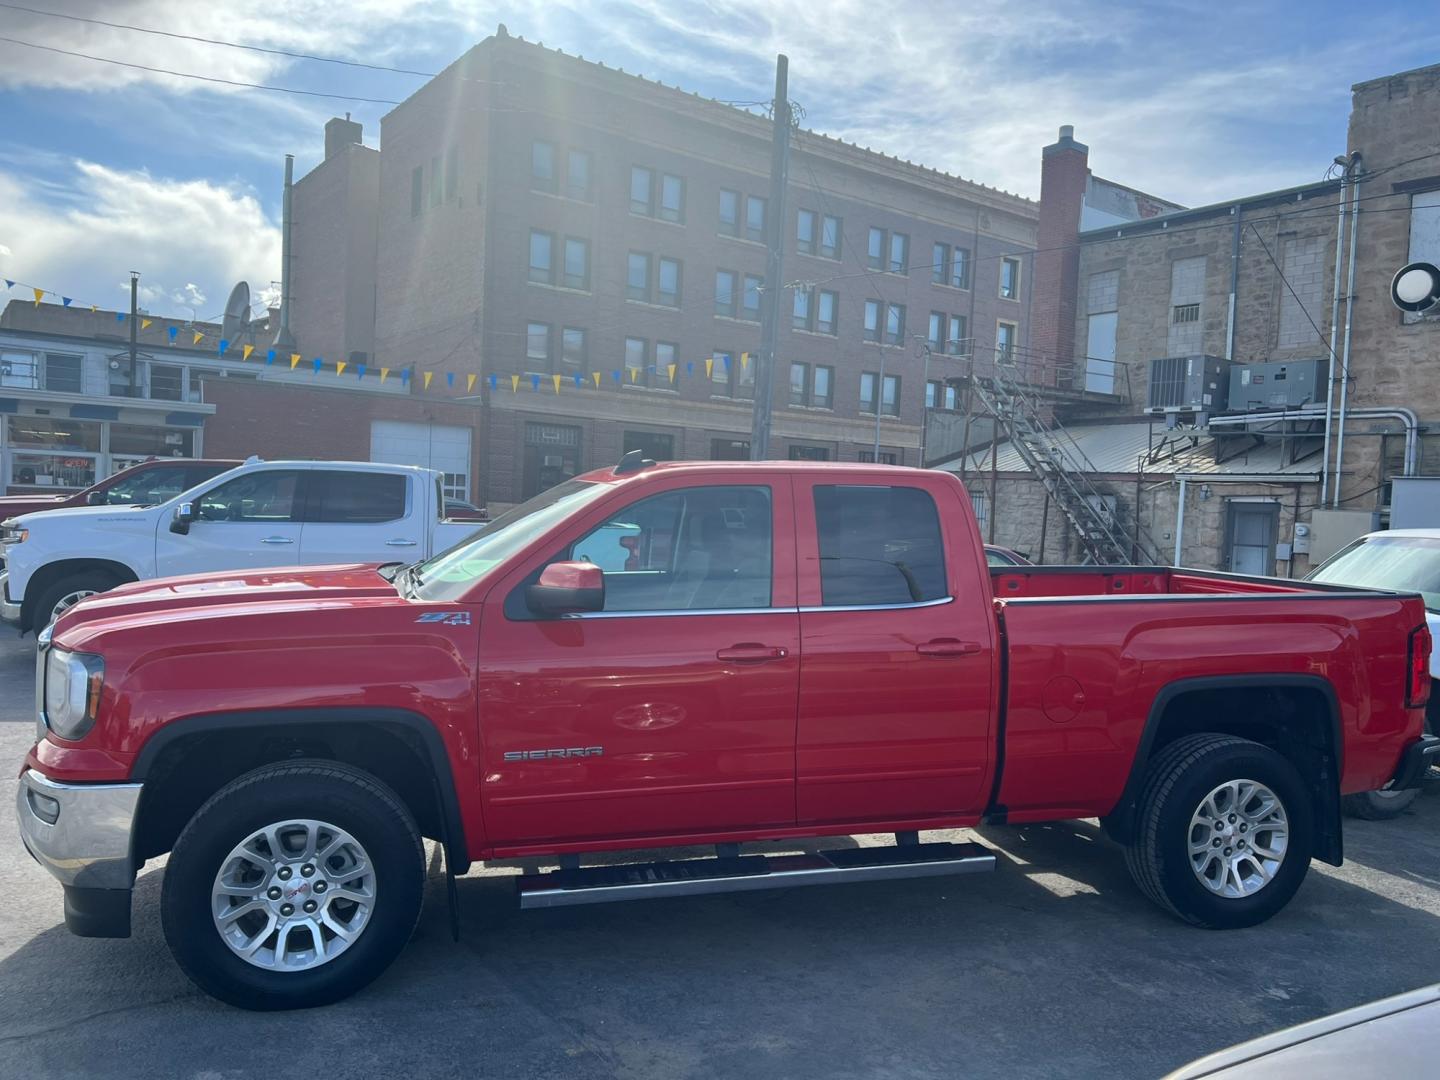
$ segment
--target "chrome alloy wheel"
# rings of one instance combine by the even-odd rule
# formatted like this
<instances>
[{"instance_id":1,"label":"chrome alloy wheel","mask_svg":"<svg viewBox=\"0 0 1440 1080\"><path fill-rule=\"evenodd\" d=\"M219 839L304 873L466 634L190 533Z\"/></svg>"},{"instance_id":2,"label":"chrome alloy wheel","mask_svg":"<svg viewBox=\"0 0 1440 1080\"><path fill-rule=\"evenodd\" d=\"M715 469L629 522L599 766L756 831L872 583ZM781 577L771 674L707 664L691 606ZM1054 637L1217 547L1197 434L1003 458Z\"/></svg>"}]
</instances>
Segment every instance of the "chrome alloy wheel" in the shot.
<instances>
[{"instance_id":1,"label":"chrome alloy wheel","mask_svg":"<svg viewBox=\"0 0 1440 1080\"><path fill-rule=\"evenodd\" d=\"M230 950L251 965L270 970L296 972L316 968L344 952L362 934L374 910L376 883L374 866L362 845L347 832L326 822L302 818L266 825L235 846L223 861L212 886L212 913L215 927Z\"/></svg>"},{"instance_id":2,"label":"chrome alloy wheel","mask_svg":"<svg viewBox=\"0 0 1440 1080\"><path fill-rule=\"evenodd\" d=\"M59 619L62 615L81 601L89 597L98 595L100 591L93 589L81 589L68 593L60 598L52 608L47 625L51 625Z\"/></svg>"},{"instance_id":3,"label":"chrome alloy wheel","mask_svg":"<svg viewBox=\"0 0 1440 1080\"><path fill-rule=\"evenodd\" d=\"M1213 893L1228 899L1255 895L1273 880L1286 856L1290 826L1283 804L1273 791L1257 781L1242 779L1227 782L1213 789L1200 804L1192 816L1188 832L1188 851L1193 872L1202 884Z\"/></svg>"}]
</instances>

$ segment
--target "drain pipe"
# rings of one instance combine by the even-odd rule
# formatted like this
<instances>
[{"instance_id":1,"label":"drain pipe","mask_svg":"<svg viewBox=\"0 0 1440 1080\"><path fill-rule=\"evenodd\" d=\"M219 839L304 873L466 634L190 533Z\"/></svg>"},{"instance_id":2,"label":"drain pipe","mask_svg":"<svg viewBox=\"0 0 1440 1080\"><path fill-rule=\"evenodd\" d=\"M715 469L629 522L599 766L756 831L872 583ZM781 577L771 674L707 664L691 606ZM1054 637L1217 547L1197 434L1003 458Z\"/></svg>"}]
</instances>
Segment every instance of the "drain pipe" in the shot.
<instances>
[{"instance_id":1,"label":"drain pipe","mask_svg":"<svg viewBox=\"0 0 1440 1080\"><path fill-rule=\"evenodd\" d=\"M1336 457L1332 490L1332 508L1339 508L1348 396L1350 347L1355 293L1356 249L1358 226L1360 180L1358 176L1358 168L1362 162L1362 155L1357 151L1351 154L1349 168L1351 191L1350 230L1345 308L1346 314L1341 366L1341 379L1338 427L1336 435Z\"/></svg>"},{"instance_id":2,"label":"drain pipe","mask_svg":"<svg viewBox=\"0 0 1440 1080\"><path fill-rule=\"evenodd\" d=\"M1346 413L1349 418L1384 419L1397 420L1404 425L1405 442L1403 476L1415 476L1419 463L1418 450L1420 422L1415 412L1408 407L1388 406L1351 409ZM1212 427L1221 427L1245 425L1256 423L1322 418L1324 411L1317 406L1311 409L1292 410L1287 412L1237 414L1211 418L1209 422Z\"/></svg>"},{"instance_id":3,"label":"drain pipe","mask_svg":"<svg viewBox=\"0 0 1440 1080\"><path fill-rule=\"evenodd\" d=\"M1339 309L1341 293L1341 273L1346 205L1345 188L1345 177L1342 173L1340 195L1338 205L1333 276L1333 290L1330 329L1329 358L1327 362L1327 383L1324 416L1324 438L1322 462L1321 492L1318 502L1323 507L1328 496L1329 469L1334 391L1339 340Z\"/></svg>"},{"instance_id":4,"label":"drain pipe","mask_svg":"<svg viewBox=\"0 0 1440 1080\"><path fill-rule=\"evenodd\" d=\"M1241 249L1242 222L1243 210L1241 204L1236 204L1230 209L1235 218L1232 239L1231 263L1224 358L1233 362L1237 309L1237 296Z\"/></svg>"},{"instance_id":5,"label":"drain pipe","mask_svg":"<svg viewBox=\"0 0 1440 1080\"><path fill-rule=\"evenodd\" d=\"M1179 487L1176 517L1174 552L1172 560L1172 566L1179 567L1181 564L1186 494L1187 490L1187 477L1182 474L1179 478Z\"/></svg>"}]
</instances>

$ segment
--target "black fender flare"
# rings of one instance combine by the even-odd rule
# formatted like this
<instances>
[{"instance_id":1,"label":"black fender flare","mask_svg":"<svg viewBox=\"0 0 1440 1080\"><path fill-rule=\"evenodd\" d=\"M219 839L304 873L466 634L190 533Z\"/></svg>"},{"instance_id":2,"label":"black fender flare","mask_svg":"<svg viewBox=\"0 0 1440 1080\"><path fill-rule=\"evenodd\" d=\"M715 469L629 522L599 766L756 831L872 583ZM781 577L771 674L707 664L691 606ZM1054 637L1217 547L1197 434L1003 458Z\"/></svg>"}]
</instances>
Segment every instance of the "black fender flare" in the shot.
<instances>
[{"instance_id":1,"label":"black fender flare","mask_svg":"<svg viewBox=\"0 0 1440 1080\"><path fill-rule=\"evenodd\" d=\"M386 707L358 706L233 711L194 715L170 722L151 735L139 750L131 770L131 780L144 783L163 751L182 738L216 732L262 727L319 728L342 724L397 729L416 736L429 764L439 808L447 866L456 874L464 873L471 865L451 762L439 732L427 716L410 710Z\"/></svg>"}]
</instances>

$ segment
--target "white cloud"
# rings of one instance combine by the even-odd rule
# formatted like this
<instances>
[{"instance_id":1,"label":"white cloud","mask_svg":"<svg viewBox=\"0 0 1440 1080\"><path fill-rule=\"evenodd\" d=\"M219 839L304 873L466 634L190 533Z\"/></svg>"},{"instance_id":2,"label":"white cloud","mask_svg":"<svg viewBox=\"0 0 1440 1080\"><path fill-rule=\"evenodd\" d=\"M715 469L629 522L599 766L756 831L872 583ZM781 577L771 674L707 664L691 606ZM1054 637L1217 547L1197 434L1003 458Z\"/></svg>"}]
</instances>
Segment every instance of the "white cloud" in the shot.
<instances>
[{"instance_id":1,"label":"white cloud","mask_svg":"<svg viewBox=\"0 0 1440 1080\"><path fill-rule=\"evenodd\" d=\"M3 275L72 297L79 303L121 308L128 303L129 270L141 272L140 300L155 313L205 317L217 314L204 308L207 296L226 296L236 280L248 280L261 289L280 274L280 231L251 191L202 180L175 180L140 171L121 171L91 162L74 162L70 199L59 205L34 198L20 175L0 170L0 234L6 238Z\"/></svg>"}]
</instances>

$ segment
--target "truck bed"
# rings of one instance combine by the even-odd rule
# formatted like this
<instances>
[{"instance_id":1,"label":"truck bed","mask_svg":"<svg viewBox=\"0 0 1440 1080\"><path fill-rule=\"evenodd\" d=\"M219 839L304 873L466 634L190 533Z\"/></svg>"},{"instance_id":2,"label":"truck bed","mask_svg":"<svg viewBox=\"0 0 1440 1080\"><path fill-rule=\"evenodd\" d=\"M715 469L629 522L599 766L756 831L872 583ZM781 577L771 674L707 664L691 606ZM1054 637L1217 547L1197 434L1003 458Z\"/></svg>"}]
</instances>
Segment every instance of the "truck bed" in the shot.
<instances>
[{"instance_id":1,"label":"truck bed","mask_svg":"<svg viewBox=\"0 0 1440 1080\"><path fill-rule=\"evenodd\" d=\"M1318 583L1160 566L1023 566L990 568L994 596L1001 599L1052 597L1218 594L1281 594L1327 592L1352 593L1356 590Z\"/></svg>"}]
</instances>

